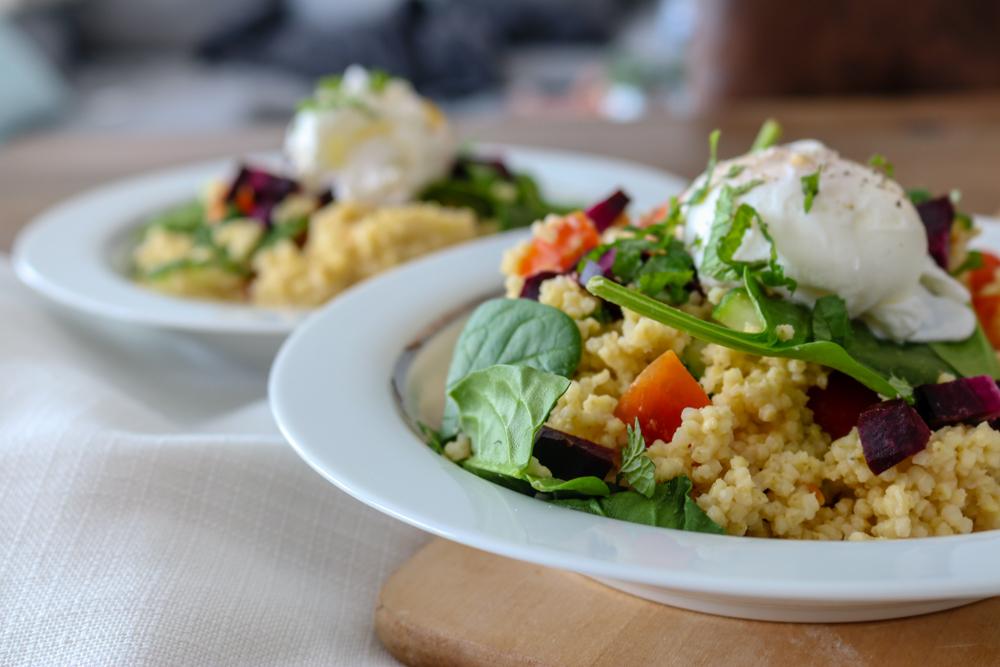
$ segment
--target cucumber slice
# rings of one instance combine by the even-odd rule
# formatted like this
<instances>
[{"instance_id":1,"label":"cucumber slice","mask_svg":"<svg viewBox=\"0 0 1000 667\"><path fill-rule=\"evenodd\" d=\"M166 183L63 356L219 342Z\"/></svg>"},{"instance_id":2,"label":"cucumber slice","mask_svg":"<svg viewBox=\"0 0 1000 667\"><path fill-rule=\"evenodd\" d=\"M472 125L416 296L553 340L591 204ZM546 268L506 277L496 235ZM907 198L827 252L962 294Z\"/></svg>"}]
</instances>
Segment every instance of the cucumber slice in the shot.
<instances>
[{"instance_id":1,"label":"cucumber slice","mask_svg":"<svg viewBox=\"0 0 1000 667\"><path fill-rule=\"evenodd\" d=\"M744 288L736 288L726 294L718 305L713 309L712 318L730 329L745 333L762 333L765 329L765 324L760 316L754 303Z\"/></svg>"}]
</instances>

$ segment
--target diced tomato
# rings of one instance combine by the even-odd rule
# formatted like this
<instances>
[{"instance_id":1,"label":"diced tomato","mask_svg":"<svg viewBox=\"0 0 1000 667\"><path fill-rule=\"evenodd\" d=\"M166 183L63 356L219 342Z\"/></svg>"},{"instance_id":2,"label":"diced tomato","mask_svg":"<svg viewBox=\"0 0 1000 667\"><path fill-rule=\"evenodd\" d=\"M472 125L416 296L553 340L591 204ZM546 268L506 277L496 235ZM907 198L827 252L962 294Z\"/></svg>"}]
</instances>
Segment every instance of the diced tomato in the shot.
<instances>
[{"instance_id":1,"label":"diced tomato","mask_svg":"<svg viewBox=\"0 0 1000 667\"><path fill-rule=\"evenodd\" d=\"M667 351L656 359L640 373L619 400L614 413L617 418L631 425L637 418L648 446L656 440L670 441L681 422L681 414L686 407L701 408L710 404L709 398L699 383L689 372L673 351Z\"/></svg>"},{"instance_id":2,"label":"diced tomato","mask_svg":"<svg viewBox=\"0 0 1000 667\"><path fill-rule=\"evenodd\" d=\"M588 251L600 244L600 236L592 221L582 212L575 212L561 218L547 220L542 223L542 230L532 239L530 248L516 269L519 276L526 277L545 271L563 272L568 270Z\"/></svg>"},{"instance_id":3,"label":"diced tomato","mask_svg":"<svg viewBox=\"0 0 1000 667\"><path fill-rule=\"evenodd\" d=\"M237 189L234 198L234 204L241 214L249 216L253 211L255 203L255 195L252 187L244 185Z\"/></svg>"},{"instance_id":4,"label":"diced tomato","mask_svg":"<svg viewBox=\"0 0 1000 667\"><path fill-rule=\"evenodd\" d=\"M825 390L815 386L809 389L807 407L812 411L814 421L834 439L838 439L848 434L857 424L860 413L880 400L876 393L844 373L833 371L829 376Z\"/></svg>"},{"instance_id":5,"label":"diced tomato","mask_svg":"<svg viewBox=\"0 0 1000 667\"><path fill-rule=\"evenodd\" d=\"M1000 348L1000 293L986 293L985 289L996 281L997 270L1000 269L1000 259L991 253L982 252L982 266L970 272L969 277L969 284L972 295L972 303L983 329L994 348Z\"/></svg>"},{"instance_id":6,"label":"diced tomato","mask_svg":"<svg viewBox=\"0 0 1000 667\"><path fill-rule=\"evenodd\" d=\"M668 216L670 212L670 203L668 200L658 207L641 216L636 225L641 228L648 227L663 222Z\"/></svg>"}]
</instances>

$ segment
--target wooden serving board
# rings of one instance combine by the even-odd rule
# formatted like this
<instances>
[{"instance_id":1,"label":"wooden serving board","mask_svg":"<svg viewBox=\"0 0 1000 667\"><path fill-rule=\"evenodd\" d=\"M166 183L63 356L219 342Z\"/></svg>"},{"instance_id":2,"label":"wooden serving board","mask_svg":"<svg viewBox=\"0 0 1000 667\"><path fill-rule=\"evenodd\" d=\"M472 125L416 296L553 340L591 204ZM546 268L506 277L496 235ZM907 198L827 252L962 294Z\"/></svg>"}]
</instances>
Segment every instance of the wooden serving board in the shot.
<instances>
[{"instance_id":1,"label":"wooden serving board","mask_svg":"<svg viewBox=\"0 0 1000 667\"><path fill-rule=\"evenodd\" d=\"M625 595L582 576L503 558L439 539L427 545L390 577L382 589L375 615L376 632L393 656L408 665L498 665L589 665L851 665L1000 665L1000 597L954 610L902 620L846 624L788 624L729 619L676 609Z\"/></svg>"}]
</instances>

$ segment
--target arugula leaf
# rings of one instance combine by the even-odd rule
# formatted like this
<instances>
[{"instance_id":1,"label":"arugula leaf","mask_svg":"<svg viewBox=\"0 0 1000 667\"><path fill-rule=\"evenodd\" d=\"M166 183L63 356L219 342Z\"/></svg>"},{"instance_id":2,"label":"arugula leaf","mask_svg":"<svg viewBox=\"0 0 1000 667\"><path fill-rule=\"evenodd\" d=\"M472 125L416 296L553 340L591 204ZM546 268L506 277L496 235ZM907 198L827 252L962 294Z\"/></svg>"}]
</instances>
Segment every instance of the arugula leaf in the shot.
<instances>
[{"instance_id":1,"label":"arugula leaf","mask_svg":"<svg viewBox=\"0 0 1000 667\"><path fill-rule=\"evenodd\" d=\"M689 203L694 204L699 204L704 200L711 187L711 183L717 163L717 151L719 138L721 133L719 129L714 129L709 136L709 157L703 181L690 198Z\"/></svg>"},{"instance_id":2,"label":"arugula leaf","mask_svg":"<svg viewBox=\"0 0 1000 667\"><path fill-rule=\"evenodd\" d=\"M876 153L869 159L868 164L874 168L883 171L888 178L893 178L894 174L894 165L887 160L885 156Z\"/></svg>"},{"instance_id":3,"label":"arugula leaf","mask_svg":"<svg viewBox=\"0 0 1000 667\"><path fill-rule=\"evenodd\" d=\"M655 487L655 467L652 461L646 453L646 446L637 417L634 424L627 426L627 443L621 455L621 463L619 471L619 479L624 479L630 487L642 495L648 498L652 497Z\"/></svg>"},{"instance_id":4,"label":"arugula leaf","mask_svg":"<svg viewBox=\"0 0 1000 667\"><path fill-rule=\"evenodd\" d=\"M768 118L762 125L751 147L750 152L757 152L773 146L780 140L782 133L782 127L774 118Z\"/></svg>"},{"instance_id":5,"label":"arugula leaf","mask_svg":"<svg viewBox=\"0 0 1000 667\"><path fill-rule=\"evenodd\" d=\"M802 192L804 196L804 209L806 213L810 212L815 198L819 192L819 181L821 170L817 169L817 171L813 173L800 178Z\"/></svg>"},{"instance_id":6,"label":"arugula leaf","mask_svg":"<svg viewBox=\"0 0 1000 667\"><path fill-rule=\"evenodd\" d=\"M604 498L572 499L560 499L549 501L553 504L609 518L658 527L719 534L724 532L722 528L712 521L690 496L691 482L686 476L680 476L656 486L651 496L647 497L635 491L621 491Z\"/></svg>"},{"instance_id":7,"label":"arugula leaf","mask_svg":"<svg viewBox=\"0 0 1000 667\"><path fill-rule=\"evenodd\" d=\"M473 454L466 463L471 467L516 477L520 477L529 465L537 434L556 402L569 387L570 379L524 366L495 365L466 374L448 393L458 407L461 429L470 437Z\"/></svg>"},{"instance_id":8,"label":"arugula leaf","mask_svg":"<svg viewBox=\"0 0 1000 667\"><path fill-rule=\"evenodd\" d=\"M579 329L573 320L560 310L531 300L498 298L484 302L470 316L456 344L445 385L450 389L470 373L498 364L526 366L570 378L579 364L582 351ZM458 407L449 396L446 400L441 432L450 437L458 430Z\"/></svg>"},{"instance_id":9,"label":"arugula leaf","mask_svg":"<svg viewBox=\"0 0 1000 667\"><path fill-rule=\"evenodd\" d=\"M909 402L913 402L913 386L905 379L890 374L889 381L896 390L898 394Z\"/></svg>"},{"instance_id":10,"label":"arugula leaf","mask_svg":"<svg viewBox=\"0 0 1000 667\"><path fill-rule=\"evenodd\" d=\"M646 317L681 330L701 339L740 351L763 356L796 358L824 365L843 372L886 397L897 397L898 393L885 375L857 360L842 347L830 341L816 341L804 343L793 343L771 342L761 336L774 336L774 332L751 334L735 331L726 327L706 321L601 277L597 276L588 282L587 289L597 296Z\"/></svg>"},{"instance_id":11,"label":"arugula leaf","mask_svg":"<svg viewBox=\"0 0 1000 667\"><path fill-rule=\"evenodd\" d=\"M852 327L845 301L838 296L830 294L819 298L815 303L812 314L812 323L813 337L817 340L826 340L835 342L842 345L849 340L852 334Z\"/></svg>"},{"instance_id":12,"label":"arugula leaf","mask_svg":"<svg viewBox=\"0 0 1000 667\"><path fill-rule=\"evenodd\" d=\"M981 326L977 325L976 330L972 336L964 341L956 342L937 342L929 344L936 354L950 365L963 377L973 377L978 375L987 374L996 379L1000 379L1000 364L997 359L995 351L986 336Z\"/></svg>"}]
</instances>

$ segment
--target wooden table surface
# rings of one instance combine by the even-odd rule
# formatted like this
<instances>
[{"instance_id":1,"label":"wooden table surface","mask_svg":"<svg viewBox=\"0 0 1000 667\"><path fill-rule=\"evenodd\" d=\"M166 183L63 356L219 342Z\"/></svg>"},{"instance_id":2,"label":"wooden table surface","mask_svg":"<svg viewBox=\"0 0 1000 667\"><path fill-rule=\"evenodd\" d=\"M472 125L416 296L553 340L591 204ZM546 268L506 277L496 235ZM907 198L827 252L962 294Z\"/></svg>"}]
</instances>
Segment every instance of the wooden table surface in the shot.
<instances>
[{"instance_id":1,"label":"wooden table surface","mask_svg":"<svg viewBox=\"0 0 1000 667\"><path fill-rule=\"evenodd\" d=\"M937 191L961 188L966 209L983 214L1000 211L1000 94L891 100L881 99L752 102L712 116L689 119L660 116L632 124L613 124L587 119L558 119L490 118L460 124L462 135L486 140L575 149L640 161L692 177L705 166L707 133L716 126L722 129L721 155L734 155L747 147L764 117L776 116L786 128L786 138L815 137L824 140L848 156L863 160L878 151L895 163L897 176L907 186L925 186ZM282 128L262 127L217 134L182 135L37 133L0 146L0 250L8 250L18 229L38 213L69 195L106 182L154 168L278 147Z\"/></svg>"}]
</instances>

